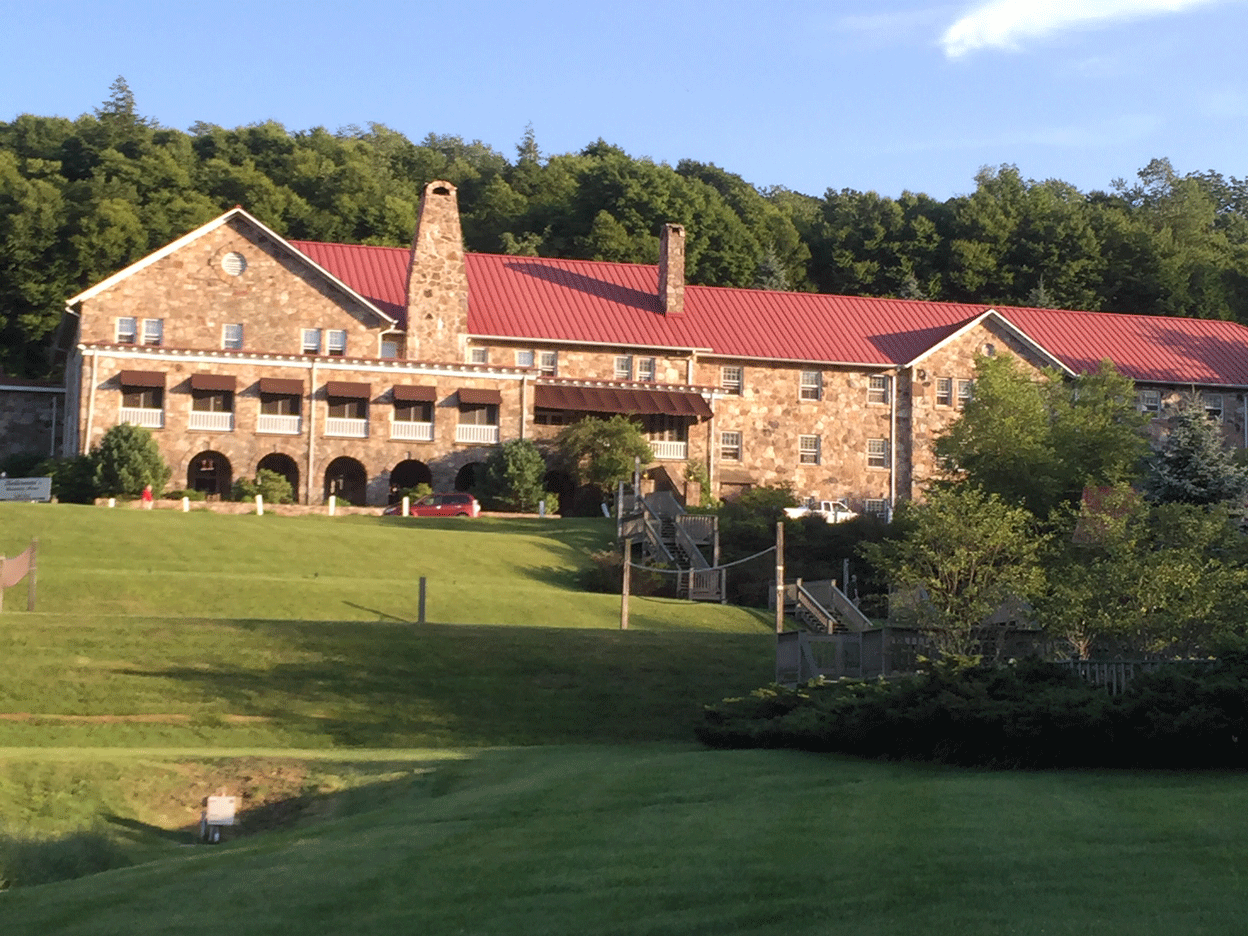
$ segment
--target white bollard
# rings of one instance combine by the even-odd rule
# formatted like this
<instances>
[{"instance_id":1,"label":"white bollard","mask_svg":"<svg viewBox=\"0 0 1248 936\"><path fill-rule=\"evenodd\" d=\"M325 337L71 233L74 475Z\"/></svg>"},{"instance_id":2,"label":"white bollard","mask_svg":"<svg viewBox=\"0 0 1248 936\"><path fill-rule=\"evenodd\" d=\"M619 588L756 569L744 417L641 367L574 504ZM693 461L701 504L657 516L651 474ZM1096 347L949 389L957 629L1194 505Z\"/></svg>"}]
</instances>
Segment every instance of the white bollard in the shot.
<instances>
[{"instance_id":1,"label":"white bollard","mask_svg":"<svg viewBox=\"0 0 1248 936\"><path fill-rule=\"evenodd\" d=\"M336 495L330 495L328 499L328 515L332 517L335 515L336 503Z\"/></svg>"},{"instance_id":2,"label":"white bollard","mask_svg":"<svg viewBox=\"0 0 1248 936\"><path fill-rule=\"evenodd\" d=\"M108 501L108 508L115 508L116 504L116 500L114 497L110 497Z\"/></svg>"},{"instance_id":3,"label":"white bollard","mask_svg":"<svg viewBox=\"0 0 1248 936\"><path fill-rule=\"evenodd\" d=\"M539 502L539 517L544 518L546 515L546 502L544 499Z\"/></svg>"},{"instance_id":4,"label":"white bollard","mask_svg":"<svg viewBox=\"0 0 1248 936\"><path fill-rule=\"evenodd\" d=\"M189 512L189 496L185 496L181 499L182 503L182 512Z\"/></svg>"},{"instance_id":5,"label":"white bollard","mask_svg":"<svg viewBox=\"0 0 1248 936\"><path fill-rule=\"evenodd\" d=\"M257 516L263 516L264 514L263 496L260 493L255 495L256 512Z\"/></svg>"},{"instance_id":6,"label":"white bollard","mask_svg":"<svg viewBox=\"0 0 1248 936\"><path fill-rule=\"evenodd\" d=\"M410 496L405 495L402 500L402 511L401 515L407 517L410 513Z\"/></svg>"}]
</instances>

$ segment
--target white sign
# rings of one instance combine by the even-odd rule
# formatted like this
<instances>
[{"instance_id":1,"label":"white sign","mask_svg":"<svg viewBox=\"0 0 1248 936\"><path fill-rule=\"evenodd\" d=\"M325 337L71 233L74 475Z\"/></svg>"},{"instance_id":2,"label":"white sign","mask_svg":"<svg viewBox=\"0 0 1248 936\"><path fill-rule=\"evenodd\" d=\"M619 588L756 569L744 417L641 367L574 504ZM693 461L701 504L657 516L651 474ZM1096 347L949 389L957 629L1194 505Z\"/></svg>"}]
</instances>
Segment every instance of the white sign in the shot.
<instances>
[{"instance_id":1,"label":"white sign","mask_svg":"<svg viewBox=\"0 0 1248 936\"><path fill-rule=\"evenodd\" d=\"M49 501L51 497L51 478L47 477L39 478L0 478L0 501Z\"/></svg>"},{"instance_id":2,"label":"white sign","mask_svg":"<svg viewBox=\"0 0 1248 936\"><path fill-rule=\"evenodd\" d=\"M235 820L237 797L231 796L208 796L206 803L205 819L208 826L234 826Z\"/></svg>"}]
</instances>

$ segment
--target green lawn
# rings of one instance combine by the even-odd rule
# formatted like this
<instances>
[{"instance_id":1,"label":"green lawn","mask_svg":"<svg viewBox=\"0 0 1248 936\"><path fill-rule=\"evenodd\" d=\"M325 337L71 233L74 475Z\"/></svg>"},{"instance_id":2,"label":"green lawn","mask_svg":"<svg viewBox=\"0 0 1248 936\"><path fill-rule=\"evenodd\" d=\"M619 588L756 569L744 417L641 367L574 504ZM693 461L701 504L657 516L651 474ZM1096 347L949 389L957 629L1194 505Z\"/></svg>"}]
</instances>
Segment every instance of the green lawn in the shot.
<instances>
[{"instance_id":1,"label":"green lawn","mask_svg":"<svg viewBox=\"0 0 1248 936\"><path fill-rule=\"evenodd\" d=\"M628 633L618 631L618 596L581 594L575 586L587 552L607 545L613 526L600 521L485 520L425 522L369 517L257 517L0 504L0 551L10 555L40 536L40 611L27 614L18 588L0 619L0 879L20 884L117 869L41 886L16 886L0 896L0 933L253 933L936 933L1241 933L1248 908L1239 873L1248 857L1248 787L1238 774L1005 773L880 764L780 751L712 752L690 744L701 703L767 683L773 667L770 617L734 608L636 599ZM188 848L201 797L224 789L244 796L244 835L221 846ZM429 624L415 624L418 576L430 578Z\"/></svg>"}]
</instances>

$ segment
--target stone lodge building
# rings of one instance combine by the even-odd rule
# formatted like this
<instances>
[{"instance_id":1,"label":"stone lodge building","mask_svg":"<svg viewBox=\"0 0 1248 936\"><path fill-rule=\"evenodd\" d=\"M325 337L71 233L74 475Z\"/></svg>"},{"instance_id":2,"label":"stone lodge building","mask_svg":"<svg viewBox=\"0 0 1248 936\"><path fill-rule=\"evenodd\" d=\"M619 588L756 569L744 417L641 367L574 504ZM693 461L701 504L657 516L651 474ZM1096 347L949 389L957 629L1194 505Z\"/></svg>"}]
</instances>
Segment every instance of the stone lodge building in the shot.
<instances>
[{"instance_id":1,"label":"stone lodge building","mask_svg":"<svg viewBox=\"0 0 1248 936\"><path fill-rule=\"evenodd\" d=\"M1181 393L1201 393L1208 412L1222 420L1229 443L1248 447L1248 328L1228 322L692 286L684 283L684 229L666 225L656 266L464 253L454 186L436 181L425 187L412 249L286 241L238 207L70 299L61 338L67 377L56 426L66 454L88 451L110 426L125 420L151 429L174 473L171 485L225 495L233 479L268 467L289 477L300 501L316 504L332 493L354 504L385 504L395 492L424 481L439 490L465 489L492 446L515 437L543 441L583 415L627 414L639 421L656 454L648 479L685 497L689 463L703 466L714 495L728 498L754 485L788 482L799 497L842 498L855 510L887 514L895 501L916 496L936 470L930 444L969 396L975 356L1011 353L1031 368L1080 373L1108 358L1137 383L1140 407L1161 417ZM53 418L50 402L29 390L31 420ZM565 497L573 493L570 479L552 472L547 482Z\"/></svg>"}]
</instances>

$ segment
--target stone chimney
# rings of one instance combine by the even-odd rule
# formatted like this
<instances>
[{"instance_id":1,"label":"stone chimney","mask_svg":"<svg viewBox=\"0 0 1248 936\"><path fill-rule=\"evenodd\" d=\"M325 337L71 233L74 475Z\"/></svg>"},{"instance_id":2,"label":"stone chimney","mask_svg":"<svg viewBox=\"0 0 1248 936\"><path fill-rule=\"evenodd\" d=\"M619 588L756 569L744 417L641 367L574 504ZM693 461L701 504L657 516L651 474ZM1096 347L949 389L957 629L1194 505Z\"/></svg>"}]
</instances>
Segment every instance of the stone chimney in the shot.
<instances>
[{"instance_id":1,"label":"stone chimney","mask_svg":"<svg viewBox=\"0 0 1248 936\"><path fill-rule=\"evenodd\" d=\"M681 315L684 311L685 271L685 228L678 224L665 224L662 229L660 239L659 280L659 299L662 312L666 315Z\"/></svg>"},{"instance_id":2,"label":"stone chimney","mask_svg":"<svg viewBox=\"0 0 1248 936\"><path fill-rule=\"evenodd\" d=\"M411 359L461 362L465 360L468 304L468 287L461 227L455 187L446 181L436 180L426 185L420 203L407 280L407 357Z\"/></svg>"}]
</instances>

